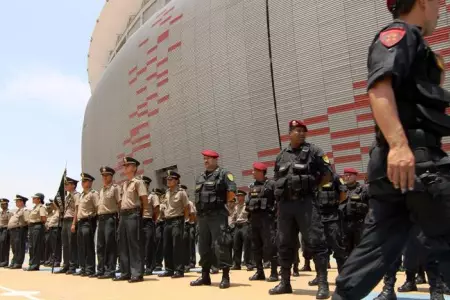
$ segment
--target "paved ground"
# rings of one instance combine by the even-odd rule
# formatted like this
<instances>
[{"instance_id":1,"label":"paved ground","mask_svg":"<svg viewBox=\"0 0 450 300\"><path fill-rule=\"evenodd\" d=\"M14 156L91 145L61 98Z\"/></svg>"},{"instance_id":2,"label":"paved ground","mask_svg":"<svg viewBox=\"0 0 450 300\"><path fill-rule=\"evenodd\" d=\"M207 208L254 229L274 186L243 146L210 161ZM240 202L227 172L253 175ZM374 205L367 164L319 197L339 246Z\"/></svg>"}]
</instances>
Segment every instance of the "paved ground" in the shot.
<instances>
[{"instance_id":1,"label":"paved ground","mask_svg":"<svg viewBox=\"0 0 450 300\"><path fill-rule=\"evenodd\" d=\"M38 272L26 272L19 270L0 269L0 298L11 299L49 300L90 299L102 300L125 299L130 297L134 299L158 296L165 299L207 299L222 300L258 299L258 300L279 298L286 299L315 299L315 288L308 287L307 282L315 277L313 272L302 273L301 277L293 278L292 285L295 290L293 295L269 296L267 291L275 284L264 282L249 282L248 277L253 274L244 270L231 272L232 287L226 290L219 290L218 285L221 275L212 275L213 287L189 287L189 282L199 276L196 272L187 273L185 278L178 279L160 278L154 275L145 278L145 282L133 284L126 282L113 282L109 280L92 279L69 275L61 275L51 274L51 269L44 267ZM429 299L428 285L420 285L420 293L398 294L398 300ZM330 289L334 289L334 279L336 275L335 266L329 273ZM397 287L404 282L404 273L399 273ZM366 299L373 299L381 289L381 285ZM446 299L450 300L447 295Z\"/></svg>"}]
</instances>

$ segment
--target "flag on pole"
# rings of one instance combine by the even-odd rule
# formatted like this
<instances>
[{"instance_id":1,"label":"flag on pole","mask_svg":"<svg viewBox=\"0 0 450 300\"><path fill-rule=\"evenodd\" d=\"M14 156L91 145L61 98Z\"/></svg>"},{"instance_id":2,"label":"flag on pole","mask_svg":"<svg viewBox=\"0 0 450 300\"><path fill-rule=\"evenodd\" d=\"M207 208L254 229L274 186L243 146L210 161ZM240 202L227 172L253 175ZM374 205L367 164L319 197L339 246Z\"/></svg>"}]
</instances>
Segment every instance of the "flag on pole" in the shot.
<instances>
[{"instance_id":1,"label":"flag on pole","mask_svg":"<svg viewBox=\"0 0 450 300\"><path fill-rule=\"evenodd\" d=\"M54 200L60 209L60 211L64 212L65 210L65 199L66 193L64 188L66 180L66 175L67 171L65 167L56 196Z\"/></svg>"}]
</instances>

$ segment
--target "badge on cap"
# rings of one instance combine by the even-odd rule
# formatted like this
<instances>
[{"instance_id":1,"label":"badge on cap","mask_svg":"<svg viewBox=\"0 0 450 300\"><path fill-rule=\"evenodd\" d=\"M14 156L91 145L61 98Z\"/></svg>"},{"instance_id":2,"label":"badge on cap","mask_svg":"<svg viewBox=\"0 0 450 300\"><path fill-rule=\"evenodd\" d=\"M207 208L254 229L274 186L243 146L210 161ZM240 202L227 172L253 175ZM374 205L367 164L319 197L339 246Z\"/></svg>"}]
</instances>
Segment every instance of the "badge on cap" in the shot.
<instances>
[{"instance_id":1,"label":"badge on cap","mask_svg":"<svg viewBox=\"0 0 450 300\"><path fill-rule=\"evenodd\" d=\"M102 170L104 172L106 172L106 168L104 166Z\"/></svg>"},{"instance_id":2,"label":"badge on cap","mask_svg":"<svg viewBox=\"0 0 450 300\"><path fill-rule=\"evenodd\" d=\"M329 159L327 155L323 155L325 156L322 156L323 161L328 164L330 164L330 163Z\"/></svg>"},{"instance_id":3,"label":"badge on cap","mask_svg":"<svg viewBox=\"0 0 450 300\"><path fill-rule=\"evenodd\" d=\"M229 174L228 172L227 177L230 181L234 181L234 177L230 172Z\"/></svg>"},{"instance_id":4,"label":"badge on cap","mask_svg":"<svg viewBox=\"0 0 450 300\"><path fill-rule=\"evenodd\" d=\"M292 121L292 126L297 126L298 125L297 121L293 120L295 121Z\"/></svg>"},{"instance_id":5,"label":"badge on cap","mask_svg":"<svg viewBox=\"0 0 450 300\"><path fill-rule=\"evenodd\" d=\"M383 45L388 48L392 47L402 40L406 33L405 29L401 28L392 28L380 33L380 40Z\"/></svg>"}]
</instances>

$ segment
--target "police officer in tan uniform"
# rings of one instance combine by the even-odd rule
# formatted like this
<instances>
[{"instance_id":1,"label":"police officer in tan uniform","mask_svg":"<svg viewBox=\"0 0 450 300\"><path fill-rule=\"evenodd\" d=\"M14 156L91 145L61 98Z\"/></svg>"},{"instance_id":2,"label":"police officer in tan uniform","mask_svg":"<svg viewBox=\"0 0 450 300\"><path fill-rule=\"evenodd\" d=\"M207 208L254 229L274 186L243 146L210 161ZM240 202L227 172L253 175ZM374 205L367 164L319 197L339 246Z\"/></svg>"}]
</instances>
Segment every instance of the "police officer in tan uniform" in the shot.
<instances>
[{"instance_id":1,"label":"police officer in tan uniform","mask_svg":"<svg viewBox=\"0 0 450 300\"><path fill-rule=\"evenodd\" d=\"M50 233L48 225L49 222L53 213L52 202L54 201L51 199L49 199L49 202L44 205L46 210L47 216L45 224L45 228L44 241L43 240L44 246L43 245L44 250L44 254L43 258L44 262L41 261L41 264L45 266L50 266L50 262L52 257L51 247L50 240Z\"/></svg>"},{"instance_id":2,"label":"police officer in tan uniform","mask_svg":"<svg viewBox=\"0 0 450 300\"><path fill-rule=\"evenodd\" d=\"M0 201L1 208L0 217L0 267L7 267L9 262L10 244L10 234L7 227L12 214L8 209L9 200L5 198L1 198Z\"/></svg>"},{"instance_id":3,"label":"police officer in tan uniform","mask_svg":"<svg viewBox=\"0 0 450 300\"><path fill-rule=\"evenodd\" d=\"M35 204L34 208L30 211L28 219L29 239L29 254L30 258L29 263L29 267L24 271L39 271L41 260L42 252L44 251L42 241L44 239L45 229L45 223L47 218L47 214L46 210L44 206L44 195L41 193L37 193L31 197L34 205Z\"/></svg>"},{"instance_id":4,"label":"police officer in tan uniform","mask_svg":"<svg viewBox=\"0 0 450 300\"><path fill-rule=\"evenodd\" d=\"M103 186L99 194L98 219L97 242L97 257L98 261L96 277L100 279L115 278L115 273L117 249L116 235L118 206L120 202L120 187L113 183L113 176L115 173L115 169L105 166L100 168L100 172L103 180Z\"/></svg>"},{"instance_id":5,"label":"police officer in tan uniform","mask_svg":"<svg viewBox=\"0 0 450 300\"><path fill-rule=\"evenodd\" d=\"M65 182L65 189L67 193L64 203L64 210L60 212L62 213L62 222L61 237L63 248L63 255L64 263L63 268L56 272L56 274L75 274L76 270L78 267L78 258L77 237L76 230L77 228L74 222L75 212L75 205L78 201L80 194L76 190L77 185L78 181L73 179L69 177L66 177Z\"/></svg>"},{"instance_id":6,"label":"police officer in tan uniform","mask_svg":"<svg viewBox=\"0 0 450 300\"><path fill-rule=\"evenodd\" d=\"M234 227L233 254L234 266L233 264L232 270L241 270L242 255L242 251L244 251L244 262L248 268L252 268L251 257L251 244L249 224L248 213L245 206L245 202L246 192L242 190L238 190L236 194L237 198L237 202L231 215L232 219L231 223Z\"/></svg>"},{"instance_id":7,"label":"police officer in tan uniform","mask_svg":"<svg viewBox=\"0 0 450 300\"><path fill-rule=\"evenodd\" d=\"M10 233L11 245L13 256L9 269L21 269L24 261L25 256L26 236L27 238L28 224L27 226L29 212L25 208L25 203L29 199L20 195L16 195L15 199L16 203L17 211L13 213L8 223L8 229Z\"/></svg>"},{"instance_id":8,"label":"police officer in tan uniform","mask_svg":"<svg viewBox=\"0 0 450 300\"><path fill-rule=\"evenodd\" d=\"M95 179L94 177L87 173L81 173L81 178L83 191L77 203L75 203L76 208L75 209L76 213L72 227L74 230L77 223L78 227L77 235L78 241L78 256L80 267L80 271L74 275L95 277L95 249L94 236L96 228L96 218L99 201L99 196L98 192L92 189L92 184Z\"/></svg>"},{"instance_id":9,"label":"police officer in tan uniform","mask_svg":"<svg viewBox=\"0 0 450 300\"><path fill-rule=\"evenodd\" d=\"M49 265L51 266L53 265L59 267L61 262L61 234L60 219L61 213L56 201L49 203L52 210L51 214L48 215L47 220L47 226L49 234L49 242L50 248L49 252L50 257L49 261L50 261Z\"/></svg>"},{"instance_id":10,"label":"police officer in tan uniform","mask_svg":"<svg viewBox=\"0 0 450 300\"><path fill-rule=\"evenodd\" d=\"M123 162L127 179L122 186L123 192L121 202L119 228L120 241L119 250L121 270L122 272L120 276L112 279L116 281L122 281L127 280L131 283L143 281L144 265L142 246L142 240L143 236L142 227L142 218L143 210L147 209L148 203L148 196L146 187L141 177L136 175L137 169L141 163L132 157L124 157Z\"/></svg>"},{"instance_id":11,"label":"police officer in tan uniform","mask_svg":"<svg viewBox=\"0 0 450 300\"><path fill-rule=\"evenodd\" d=\"M155 265L155 222L158 217L160 204L158 195L153 190L148 197L148 207L143 212L143 231L144 237L143 241L144 259L145 269L144 276L152 275ZM148 176L143 176L143 180L145 184L148 191L152 180Z\"/></svg>"},{"instance_id":12,"label":"police officer in tan uniform","mask_svg":"<svg viewBox=\"0 0 450 300\"><path fill-rule=\"evenodd\" d=\"M167 183L168 189L166 193L166 203L165 216L166 222L164 232L164 251L165 271L158 277L168 277L177 278L184 277L183 243L184 223L185 217L188 217L188 206L189 202L188 197L185 191L179 187L179 182L180 176L176 171L169 170L167 173Z\"/></svg>"},{"instance_id":13,"label":"police officer in tan uniform","mask_svg":"<svg viewBox=\"0 0 450 300\"><path fill-rule=\"evenodd\" d=\"M156 244L155 253L155 267L154 271L162 271L162 267L164 254L163 248L164 244L164 233L165 221L164 217L165 203L166 199L165 197L166 191L159 189L155 189L155 193L159 196L160 204L159 214L156 222L155 235L155 246Z\"/></svg>"}]
</instances>

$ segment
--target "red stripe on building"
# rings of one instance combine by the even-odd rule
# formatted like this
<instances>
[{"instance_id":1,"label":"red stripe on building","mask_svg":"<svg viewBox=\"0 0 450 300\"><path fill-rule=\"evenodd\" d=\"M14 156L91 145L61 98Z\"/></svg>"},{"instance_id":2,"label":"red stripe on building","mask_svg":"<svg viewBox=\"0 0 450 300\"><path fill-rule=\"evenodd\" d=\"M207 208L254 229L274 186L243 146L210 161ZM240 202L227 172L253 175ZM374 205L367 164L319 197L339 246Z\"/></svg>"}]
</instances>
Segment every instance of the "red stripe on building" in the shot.
<instances>
[{"instance_id":1,"label":"red stripe on building","mask_svg":"<svg viewBox=\"0 0 450 300\"><path fill-rule=\"evenodd\" d=\"M183 16L183 14L181 14L177 16L170 21L170 25L174 24L175 23L180 20Z\"/></svg>"},{"instance_id":2,"label":"red stripe on building","mask_svg":"<svg viewBox=\"0 0 450 300\"><path fill-rule=\"evenodd\" d=\"M168 51L171 52L180 47L182 43L181 41L178 42L172 45L168 48Z\"/></svg>"},{"instance_id":3,"label":"red stripe on building","mask_svg":"<svg viewBox=\"0 0 450 300\"><path fill-rule=\"evenodd\" d=\"M367 88L367 82L365 79L364 81L360 81L356 82L353 83L353 89Z\"/></svg>"},{"instance_id":4,"label":"red stripe on building","mask_svg":"<svg viewBox=\"0 0 450 300\"><path fill-rule=\"evenodd\" d=\"M137 70L137 66L134 66L133 68L129 70L128 74L131 75Z\"/></svg>"},{"instance_id":5,"label":"red stripe on building","mask_svg":"<svg viewBox=\"0 0 450 300\"><path fill-rule=\"evenodd\" d=\"M160 24L161 27L163 25L171 19L171 16L169 16L163 20Z\"/></svg>"},{"instance_id":6,"label":"red stripe on building","mask_svg":"<svg viewBox=\"0 0 450 300\"><path fill-rule=\"evenodd\" d=\"M168 10L165 12L164 12L163 16L166 16L169 12L173 11L175 7L174 6L172 7Z\"/></svg>"},{"instance_id":7,"label":"red stripe on building","mask_svg":"<svg viewBox=\"0 0 450 300\"><path fill-rule=\"evenodd\" d=\"M157 49L157 45L154 46L147 51L147 55L149 55Z\"/></svg>"},{"instance_id":8,"label":"red stripe on building","mask_svg":"<svg viewBox=\"0 0 450 300\"><path fill-rule=\"evenodd\" d=\"M331 139L335 139L353 136L368 134L373 133L375 132L374 127L375 126L366 126L368 127L356 128L340 131L330 133Z\"/></svg>"},{"instance_id":9,"label":"red stripe on building","mask_svg":"<svg viewBox=\"0 0 450 300\"><path fill-rule=\"evenodd\" d=\"M158 95L155 91L155 93L153 93L146 97L147 102L148 101L152 101L150 100L154 99L158 97Z\"/></svg>"},{"instance_id":10,"label":"red stripe on building","mask_svg":"<svg viewBox=\"0 0 450 300\"><path fill-rule=\"evenodd\" d=\"M439 0L439 4L442 8L443 7L446 5L446 0Z\"/></svg>"},{"instance_id":11,"label":"red stripe on building","mask_svg":"<svg viewBox=\"0 0 450 300\"><path fill-rule=\"evenodd\" d=\"M158 114L159 110L158 108L157 108L153 110L148 113L148 117L154 116L154 115Z\"/></svg>"},{"instance_id":12,"label":"red stripe on building","mask_svg":"<svg viewBox=\"0 0 450 300\"><path fill-rule=\"evenodd\" d=\"M152 27L153 27L159 24L159 22L163 19L161 18L157 19L152 25Z\"/></svg>"},{"instance_id":13,"label":"red stripe on building","mask_svg":"<svg viewBox=\"0 0 450 300\"><path fill-rule=\"evenodd\" d=\"M450 48L445 48L443 49L439 50L436 52L440 54L440 55L445 57L450 55Z\"/></svg>"},{"instance_id":14,"label":"red stripe on building","mask_svg":"<svg viewBox=\"0 0 450 300\"><path fill-rule=\"evenodd\" d=\"M145 102L143 103L142 103L137 106L137 110L139 110L143 108L148 106L148 104L149 103Z\"/></svg>"},{"instance_id":15,"label":"red stripe on building","mask_svg":"<svg viewBox=\"0 0 450 300\"><path fill-rule=\"evenodd\" d=\"M351 142L338 144L332 145L332 151L341 151L353 149L360 148L360 142L358 141L354 142Z\"/></svg>"},{"instance_id":16,"label":"red stripe on building","mask_svg":"<svg viewBox=\"0 0 450 300\"><path fill-rule=\"evenodd\" d=\"M164 31L162 34L159 35L157 39L157 43L159 44L161 43L169 37L169 30Z\"/></svg>"},{"instance_id":17,"label":"red stripe on building","mask_svg":"<svg viewBox=\"0 0 450 300\"><path fill-rule=\"evenodd\" d=\"M358 101L354 103L342 104L344 105L333 106L328 108L328 114L335 114L337 113L349 111L361 108L364 108L369 106L369 103L365 101Z\"/></svg>"},{"instance_id":18,"label":"red stripe on building","mask_svg":"<svg viewBox=\"0 0 450 300\"><path fill-rule=\"evenodd\" d=\"M137 81L137 77L135 77L128 82L129 84L130 85L131 85L135 82Z\"/></svg>"},{"instance_id":19,"label":"red stripe on building","mask_svg":"<svg viewBox=\"0 0 450 300\"><path fill-rule=\"evenodd\" d=\"M157 18L163 15L163 12L164 14L167 10L167 8L164 8L163 10L156 15L156 19Z\"/></svg>"},{"instance_id":20,"label":"red stripe on building","mask_svg":"<svg viewBox=\"0 0 450 300\"><path fill-rule=\"evenodd\" d=\"M144 40L139 44L139 47L141 47L146 44L149 40L148 38Z\"/></svg>"},{"instance_id":21,"label":"red stripe on building","mask_svg":"<svg viewBox=\"0 0 450 300\"><path fill-rule=\"evenodd\" d=\"M333 152L329 152L327 153L326 154L329 159L332 159L334 157Z\"/></svg>"},{"instance_id":22,"label":"red stripe on building","mask_svg":"<svg viewBox=\"0 0 450 300\"><path fill-rule=\"evenodd\" d=\"M130 143L131 142L131 138L127 138L127 139L123 141L123 145L126 145Z\"/></svg>"},{"instance_id":23,"label":"red stripe on building","mask_svg":"<svg viewBox=\"0 0 450 300\"><path fill-rule=\"evenodd\" d=\"M146 140L150 139L150 134L146 134L131 141L132 145L134 145L143 141Z\"/></svg>"},{"instance_id":24,"label":"red stripe on building","mask_svg":"<svg viewBox=\"0 0 450 300\"><path fill-rule=\"evenodd\" d=\"M116 158L119 159L123 159L125 157L125 153L121 153L117 155Z\"/></svg>"},{"instance_id":25,"label":"red stripe on building","mask_svg":"<svg viewBox=\"0 0 450 300\"><path fill-rule=\"evenodd\" d=\"M160 87L166 84L169 80L170 79L166 78L162 80L157 83L157 87Z\"/></svg>"},{"instance_id":26,"label":"red stripe on building","mask_svg":"<svg viewBox=\"0 0 450 300\"><path fill-rule=\"evenodd\" d=\"M260 151L258 152L257 155L259 158L273 155L277 155L280 151L280 149L278 148L273 148L275 149L271 149Z\"/></svg>"},{"instance_id":27,"label":"red stripe on building","mask_svg":"<svg viewBox=\"0 0 450 300\"><path fill-rule=\"evenodd\" d=\"M146 91L148 89L146 88L148 87L144 86L142 87L136 91L136 95L138 95Z\"/></svg>"},{"instance_id":28,"label":"red stripe on building","mask_svg":"<svg viewBox=\"0 0 450 300\"><path fill-rule=\"evenodd\" d=\"M249 176L253 174L253 170L246 170L242 171L242 176Z\"/></svg>"},{"instance_id":29,"label":"red stripe on building","mask_svg":"<svg viewBox=\"0 0 450 300\"><path fill-rule=\"evenodd\" d=\"M370 99L367 93L363 94L357 95L354 96L354 101L357 102L364 102L368 104Z\"/></svg>"},{"instance_id":30,"label":"red stripe on building","mask_svg":"<svg viewBox=\"0 0 450 300\"><path fill-rule=\"evenodd\" d=\"M167 69L163 71L162 72L157 74L157 78L160 79L162 77L167 75L168 73L168 69Z\"/></svg>"},{"instance_id":31,"label":"red stripe on building","mask_svg":"<svg viewBox=\"0 0 450 300\"><path fill-rule=\"evenodd\" d=\"M373 116L372 113L364 113L366 114L361 114L356 116L358 122L366 121L371 120L373 120Z\"/></svg>"},{"instance_id":32,"label":"red stripe on building","mask_svg":"<svg viewBox=\"0 0 450 300\"><path fill-rule=\"evenodd\" d=\"M449 70L450 68L450 63L445 63L445 70Z\"/></svg>"},{"instance_id":33,"label":"red stripe on building","mask_svg":"<svg viewBox=\"0 0 450 300\"><path fill-rule=\"evenodd\" d=\"M149 142L146 143L133 148L132 151L134 153L138 152L142 150L150 147L151 145L151 143Z\"/></svg>"},{"instance_id":34,"label":"red stripe on building","mask_svg":"<svg viewBox=\"0 0 450 300\"><path fill-rule=\"evenodd\" d=\"M145 110L141 111L143 112L138 113L138 115L136 116L141 117L148 114L148 110L147 109Z\"/></svg>"},{"instance_id":35,"label":"red stripe on building","mask_svg":"<svg viewBox=\"0 0 450 300\"><path fill-rule=\"evenodd\" d=\"M137 113L136 111L132 113L129 115L129 117L130 119L136 117Z\"/></svg>"},{"instance_id":36,"label":"red stripe on building","mask_svg":"<svg viewBox=\"0 0 450 300\"><path fill-rule=\"evenodd\" d=\"M158 67L159 67L164 64L168 61L168 57L163 58L162 60L158 61L157 66Z\"/></svg>"},{"instance_id":37,"label":"red stripe on building","mask_svg":"<svg viewBox=\"0 0 450 300\"><path fill-rule=\"evenodd\" d=\"M168 100L169 100L169 95L165 95L167 96L164 96L159 99L158 99L157 103L159 104L164 102Z\"/></svg>"},{"instance_id":38,"label":"red stripe on building","mask_svg":"<svg viewBox=\"0 0 450 300\"><path fill-rule=\"evenodd\" d=\"M149 159L147 159L143 161L143 165L148 165L152 163L153 161L153 159L151 158Z\"/></svg>"},{"instance_id":39,"label":"red stripe on building","mask_svg":"<svg viewBox=\"0 0 450 300\"><path fill-rule=\"evenodd\" d=\"M369 154L370 147L361 147L361 153L364 154Z\"/></svg>"},{"instance_id":40,"label":"red stripe on building","mask_svg":"<svg viewBox=\"0 0 450 300\"><path fill-rule=\"evenodd\" d=\"M157 57L156 56L152 58L146 62L147 67L148 66L157 61Z\"/></svg>"},{"instance_id":41,"label":"red stripe on building","mask_svg":"<svg viewBox=\"0 0 450 300\"><path fill-rule=\"evenodd\" d=\"M450 143L443 143L442 145L442 149L447 152L448 151L450 151Z\"/></svg>"},{"instance_id":42,"label":"red stripe on building","mask_svg":"<svg viewBox=\"0 0 450 300\"><path fill-rule=\"evenodd\" d=\"M449 40L450 27L448 26L446 26L435 30L432 36L424 38L430 44L434 44L443 42Z\"/></svg>"},{"instance_id":43,"label":"red stripe on building","mask_svg":"<svg viewBox=\"0 0 450 300\"><path fill-rule=\"evenodd\" d=\"M157 73L155 72L152 73L147 77L146 78L147 81L149 81L157 77Z\"/></svg>"},{"instance_id":44,"label":"red stripe on building","mask_svg":"<svg viewBox=\"0 0 450 300\"><path fill-rule=\"evenodd\" d=\"M361 161L362 159L361 154L356 154L358 155L349 155L345 156L337 157L334 158L334 164L338 164L352 162Z\"/></svg>"},{"instance_id":45,"label":"red stripe on building","mask_svg":"<svg viewBox=\"0 0 450 300\"><path fill-rule=\"evenodd\" d=\"M147 71L147 66L144 67L137 72L137 74L138 76L142 74Z\"/></svg>"},{"instance_id":46,"label":"red stripe on building","mask_svg":"<svg viewBox=\"0 0 450 300\"><path fill-rule=\"evenodd\" d=\"M304 119L303 121L306 125L317 124L315 123L320 123L328 121L328 115L320 115L313 117Z\"/></svg>"},{"instance_id":47,"label":"red stripe on building","mask_svg":"<svg viewBox=\"0 0 450 300\"><path fill-rule=\"evenodd\" d=\"M142 129L149 126L149 123L147 122L143 122L145 123L142 123L138 125L130 130L130 135L133 137L137 135L141 129Z\"/></svg>"}]
</instances>

